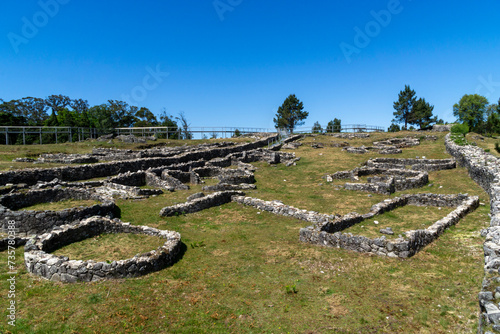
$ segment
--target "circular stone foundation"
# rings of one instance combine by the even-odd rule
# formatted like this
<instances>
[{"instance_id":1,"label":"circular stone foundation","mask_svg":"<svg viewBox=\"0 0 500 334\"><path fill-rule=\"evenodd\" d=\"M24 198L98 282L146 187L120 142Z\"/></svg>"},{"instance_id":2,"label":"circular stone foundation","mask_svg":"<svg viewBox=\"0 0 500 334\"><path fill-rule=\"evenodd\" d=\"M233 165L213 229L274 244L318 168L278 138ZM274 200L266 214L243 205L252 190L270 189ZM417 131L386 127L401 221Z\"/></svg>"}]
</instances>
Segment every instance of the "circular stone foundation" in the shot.
<instances>
[{"instance_id":1,"label":"circular stone foundation","mask_svg":"<svg viewBox=\"0 0 500 334\"><path fill-rule=\"evenodd\" d=\"M26 267L29 272L50 280L71 283L79 281L88 282L104 279L125 278L141 276L151 272L158 271L173 264L176 260L181 248L181 241L180 234L174 231L160 230L145 226L136 226L122 222L117 219L112 220L101 217L91 217L75 225L64 225L56 228L49 233L43 234L29 240L25 247L25 261ZM129 259L114 261L110 263L93 261L71 260L67 257L49 254L53 251L69 244L105 233L127 233L144 234L165 239L165 243L156 249L133 257Z\"/></svg>"}]
</instances>

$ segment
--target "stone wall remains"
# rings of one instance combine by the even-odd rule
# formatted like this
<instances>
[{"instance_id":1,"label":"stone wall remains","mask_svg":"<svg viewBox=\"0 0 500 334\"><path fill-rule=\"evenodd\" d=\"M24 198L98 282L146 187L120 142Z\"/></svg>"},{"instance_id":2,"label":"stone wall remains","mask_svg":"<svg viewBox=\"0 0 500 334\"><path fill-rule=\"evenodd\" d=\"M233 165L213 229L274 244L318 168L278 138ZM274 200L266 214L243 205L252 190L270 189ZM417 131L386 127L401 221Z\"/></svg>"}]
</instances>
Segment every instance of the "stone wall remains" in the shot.
<instances>
[{"instance_id":1,"label":"stone wall remains","mask_svg":"<svg viewBox=\"0 0 500 334\"><path fill-rule=\"evenodd\" d=\"M321 214L317 212L299 209L294 207L283 204L281 201L265 201L258 199L250 197L238 196L233 196L232 201L245 205L254 207L258 209L263 211L267 211L277 215L292 217L297 219L315 223L325 222L329 221L339 216L336 215L331 215Z\"/></svg>"},{"instance_id":2,"label":"stone wall remains","mask_svg":"<svg viewBox=\"0 0 500 334\"><path fill-rule=\"evenodd\" d=\"M0 172L0 185L26 183L24 184L33 185L40 181L50 181L56 178L63 181L72 181L111 176L126 172L132 172L182 163L186 163L202 159L206 161L212 159L225 157L232 153L239 153L254 150L267 144L269 140L276 139L278 135L273 135L255 141L251 143L207 149L202 149L178 154L171 157L163 157L143 158L114 162L92 164L76 166L69 166L41 169L29 169Z\"/></svg>"},{"instance_id":3,"label":"stone wall remains","mask_svg":"<svg viewBox=\"0 0 500 334\"><path fill-rule=\"evenodd\" d=\"M359 252L366 252L382 256L406 258L414 255L424 247L439 237L446 229L455 224L468 213L476 209L480 203L478 197L470 197L463 195L411 194L386 200L373 206L368 214L362 215L351 213L335 220L317 224L300 230L300 241L330 247L342 248ZM431 206L449 206L457 208L446 216L425 229L406 231L406 238L400 237L394 240L387 240L385 236L373 239L341 232L347 228L380 214L405 205Z\"/></svg>"},{"instance_id":4,"label":"stone wall remains","mask_svg":"<svg viewBox=\"0 0 500 334\"><path fill-rule=\"evenodd\" d=\"M25 262L28 272L50 280L71 283L80 281L89 282L103 279L136 277L162 269L173 264L176 260L181 249L180 234L176 232L155 229L145 226L135 226L128 223L123 223L117 219L112 220L101 217L93 217L73 225L64 225L47 233L38 236L28 241L25 247ZM165 239L165 243L158 248L149 252L132 257L134 258L106 262L71 260L67 257L49 254L53 251L66 245L99 235L104 233L125 233L144 234Z\"/></svg>"},{"instance_id":5,"label":"stone wall remains","mask_svg":"<svg viewBox=\"0 0 500 334\"><path fill-rule=\"evenodd\" d=\"M375 158L367 161L365 166L372 167L388 169L404 169L408 167L413 170L428 171L434 171L452 169L456 168L456 163L454 159L408 159L386 158Z\"/></svg>"},{"instance_id":6,"label":"stone wall remains","mask_svg":"<svg viewBox=\"0 0 500 334\"><path fill-rule=\"evenodd\" d=\"M165 217L197 212L206 209L216 206L219 206L231 202L231 197L237 195L244 195L244 193L237 191L221 191L199 198L194 199L190 201L161 209L160 216Z\"/></svg>"},{"instance_id":7,"label":"stone wall remains","mask_svg":"<svg viewBox=\"0 0 500 334\"><path fill-rule=\"evenodd\" d=\"M483 246L485 263L484 267L485 275L479 297L479 303L481 311L481 316L479 319L479 329L478 333L482 334L486 331L490 329L496 332L500 332L500 310L498 306L500 299L500 160L489 153L478 147L469 145L461 146L455 144L448 134L445 138L445 143L446 149L457 161L462 166L466 167L471 178L483 188L490 195L490 227L482 231L481 235L486 238Z\"/></svg>"},{"instance_id":8,"label":"stone wall remains","mask_svg":"<svg viewBox=\"0 0 500 334\"><path fill-rule=\"evenodd\" d=\"M0 197L0 217L1 231L5 233L8 231L8 221L15 221L15 225L18 235L23 237L43 233L57 226L66 224L70 221L76 221L96 215L107 216L113 216L117 210L115 203L108 197L100 196L94 192L83 189L71 188L48 188L50 189L33 190L23 193L15 193L4 195ZM101 203L86 207L81 207L71 208L59 211L51 211L19 210L25 207L40 203L61 201L66 199L85 200L94 200Z\"/></svg>"},{"instance_id":9,"label":"stone wall remains","mask_svg":"<svg viewBox=\"0 0 500 334\"><path fill-rule=\"evenodd\" d=\"M375 167L365 167L356 168L350 171L340 171L326 176L327 182L331 182L335 179L345 179L358 180L360 177L372 175L379 175L379 177L374 177L368 178L368 183L345 183L344 187L348 190L353 190L370 192L384 194L391 194L397 191L422 187L428 183L428 173L424 171L411 170L405 169L387 169Z\"/></svg>"}]
</instances>

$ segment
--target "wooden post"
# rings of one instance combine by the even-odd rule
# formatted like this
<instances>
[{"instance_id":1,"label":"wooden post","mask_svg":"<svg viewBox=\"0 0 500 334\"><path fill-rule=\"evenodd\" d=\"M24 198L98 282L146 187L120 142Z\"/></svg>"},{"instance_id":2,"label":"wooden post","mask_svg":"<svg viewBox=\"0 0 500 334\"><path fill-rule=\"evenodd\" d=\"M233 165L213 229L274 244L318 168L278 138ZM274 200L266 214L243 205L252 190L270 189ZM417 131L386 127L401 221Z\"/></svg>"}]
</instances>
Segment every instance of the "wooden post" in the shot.
<instances>
[{"instance_id":1,"label":"wooden post","mask_svg":"<svg viewBox=\"0 0 500 334\"><path fill-rule=\"evenodd\" d=\"M69 131L69 141L72 142L72 131L70 126Z\"/></svg>"},{"instance_id":2,"label":"wooden post","mask_svg":"<svg viewBox=\"0 0 500 334\"><path fill-rule=\"evenodd\" d=\"M43 128L39 127L39 135L40 143L38 144L42 145L42 129Z\"/></svg>"},{"instance_id":3,"label":"wooden post","mask_svg":"<svg viewBox=\"0 0 500 334\"><path fill-rule=\"evenodd\" d=\"M23 129L23 145L26 145L25 136L25 127L21 128Z\"/></svg>"},{"instance_id":4,"label":"wooden post","mask_svg":"<svg viewBox=\"0 0 500 334\"><path fill-rule=\"evenodd\" d=\"M56 144L58 144L58 140L57 127L55 129L55 134Z\"/></svg>"}]
</instances>

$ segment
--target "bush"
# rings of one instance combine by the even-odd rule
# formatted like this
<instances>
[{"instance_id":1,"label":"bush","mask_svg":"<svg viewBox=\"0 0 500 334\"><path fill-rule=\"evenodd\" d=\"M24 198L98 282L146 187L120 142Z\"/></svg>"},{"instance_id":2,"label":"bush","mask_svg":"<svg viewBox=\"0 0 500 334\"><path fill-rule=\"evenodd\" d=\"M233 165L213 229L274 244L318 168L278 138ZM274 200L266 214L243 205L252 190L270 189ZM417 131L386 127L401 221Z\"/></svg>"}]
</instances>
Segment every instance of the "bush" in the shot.
<instances>
[{"instance_id":1,"label":"bush","mask_svg":"<svg viewBox=\"0 0 500 334\"><path fill-rule=\"evenodd\" d=\"M498 142L496 143L495 144L495 149L499 154L500 152L500 146Z\"/></svg>"},{"instance_id":2,"label":"bush","mask_svg":"<svg viewBox=\"0 0 500 334\"><path fill-rule=\"evenodd\" d=\"M452 133L456 133L460 134L465 135L469 132L469 128L467 124L456 124L451 127L451 131Z\"/></svg>"},{"instance_id":3,"label":"bush","mask_svg":"<svg viewBox=\"0 0 500 334\"><path fill-rule=\"evenodd\" d=\"M390 127L388 128L388 132L397 132L401 131L400 126L396 124L392 123Z\"/></svg>"}]
</instances>

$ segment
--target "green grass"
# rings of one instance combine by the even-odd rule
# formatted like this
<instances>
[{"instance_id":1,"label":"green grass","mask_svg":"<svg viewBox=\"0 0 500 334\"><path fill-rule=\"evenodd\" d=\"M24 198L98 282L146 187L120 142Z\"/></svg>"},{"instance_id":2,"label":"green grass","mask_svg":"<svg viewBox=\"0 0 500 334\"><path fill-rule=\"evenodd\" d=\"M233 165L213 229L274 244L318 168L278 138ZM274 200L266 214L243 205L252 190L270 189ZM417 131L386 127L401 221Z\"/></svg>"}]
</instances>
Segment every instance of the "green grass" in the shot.
<instances>
[{"instance_id":1,"label":"green grass","mask_svg":"<svg viewBox=\"0 0 500 334\"><path fill-rule=\"evenodd\" d=\"M117 260L122 260L130 258L136 255L145 253L155 249L163 245L165 240L161 238L144 235L133 234L129 233L119 233L115 234L103 234L75 243L62 247L52 253L58 256L66 256L73 260L90 260L110 262Z\"/></svg>"},{"instance_id":2,"label":"green grass","mask_svg":"<svg viewBox=\"0 0 500 334\"><path fill-rule=\"evenodd\" d=\"M394 239L399 237L399 235L405 237L405 232L418 229L425 229L433 224L440 219L444 217L450 212L455 208L420 207L411 205L407 205L377 216L374 218L365 220L360 223L345 230L342 232L351 233L355 235L361 235L373 239L384 235L389 239ZM389 227L393 230L394 235L381 234L380 229ZM374 223L378 221L378 225Z\"/></svg>"},{"instance_id":3,"label":"green grass","mask_svg":"<svg viewBox=\"0 0 500 334\"><path fill-rule=\"evenodd\" d=\"M100 204L100 202L95 200L79 200L70 199L57 202L52 202L40 203L27 207L22 208L21 210L47 211L58 211L71 208L79 207L83 206L84 207Z\"/></svg>"},{"instance_id":4,"label":"green grass","mask_svg":"<svg viewBox=\"0 0 500 334\"><path fill-rule=\"evenodd\" d=\"M50 282L27 274L24 268L22 248L16 251L18 302L18 327L12 328L0 321L0 332L27 333L334 333L469 333L477 331L478 297L483 276L483 241L478 232L489 225L489 206L482 206L413 257L405 260L385 258L338 249L300 243L298 237L299 229L311 223L271 214L233 203L191 214L165 218L159 217L158 212L162 207L185 201L186 197L200 190L202 186L193 186L190 190L169 193L143 200L118 200L124 222L181 232L185 252L181 259L170 268L139 278L88 283L64 284ZM431 192L449 194L464 192L479 196L482 202L489 203L486 193L470 180L465 169L433 172L429 175L432 185L387 196L335 189L321 178L327 173L354 168L377 154L357 155L345 153L338 148L313 149L307 144L294 151L303 158L293 167L271 167L263 163L256 163L257 190L248 191L247 195L269 200L282 200L285 204L326 213L368 212L371 206L386 198L408 193ZM444 134L439 134L438 142L425 141L419 146L405 149L398 157L412 158L424 155L429 158L449 158L444 149ZM371 141L401 135L382 133L367 139L348 141L354 145L371 145ZM0 295L6 296L8 288L6 267L0 267ZM304 139L309 145L313 140L326 142L343 140L325 136ZM7 259L7 252L1 252L0 258ZM126 245L121 241L117 241L116 247Z\"/></svg>"}]
</instances>

